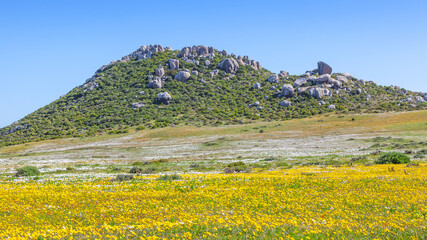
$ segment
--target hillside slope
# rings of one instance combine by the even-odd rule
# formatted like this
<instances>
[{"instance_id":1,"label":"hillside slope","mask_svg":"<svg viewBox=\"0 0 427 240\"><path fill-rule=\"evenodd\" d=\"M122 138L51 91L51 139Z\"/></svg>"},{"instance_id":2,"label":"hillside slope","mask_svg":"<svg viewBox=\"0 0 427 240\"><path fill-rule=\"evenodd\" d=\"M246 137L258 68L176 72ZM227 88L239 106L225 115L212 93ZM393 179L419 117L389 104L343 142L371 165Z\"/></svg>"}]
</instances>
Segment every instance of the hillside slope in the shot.
<instances>
[{"instance_id":1,"label":"hillside slope","mask_svg":"<svg viewBox=\"0 0 427 240\"><path fill-rule=\"evenodd\" d=\"M135 126L139 129L179 125L212 125L244 123L250 120L260 119L269 120L281 120L306 117L326 112L346 113L400 111L426 109L426 94L407 91L398 87L385 87L358 79L348 74L330 74L333 70L326 63L318 62L318 68L301 75L290 75L283 71L279 74L272 73L253 60L204 46L187 47L179 51L157 45L142 46L142 47L122 59L103 66L83 84L75 88L59 99L7 127L0 129L0 147L32 141L68 137L83 137L106 133L113 134L127 132L127 128Z\"/></svg>"}]
</instances>

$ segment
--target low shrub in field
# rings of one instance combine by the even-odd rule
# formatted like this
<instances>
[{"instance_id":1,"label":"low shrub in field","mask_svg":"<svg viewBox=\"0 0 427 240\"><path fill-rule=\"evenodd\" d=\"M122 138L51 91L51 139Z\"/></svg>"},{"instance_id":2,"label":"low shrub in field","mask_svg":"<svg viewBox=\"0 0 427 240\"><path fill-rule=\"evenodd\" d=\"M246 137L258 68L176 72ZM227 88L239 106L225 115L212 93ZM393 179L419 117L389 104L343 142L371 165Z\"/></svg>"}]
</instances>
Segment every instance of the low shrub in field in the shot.
<instances>
[{"instance_id":1,"label":"low shrub in field","mask_svg":"<svg viewBox=\"0 0 427 240\"><path fill-rule=\"evenodd\" d=\"M142 168L137 167L133 167L130 171L130 173L142 173Z\"/></svg>"},{"instance_id":2,"label":"low shrub in field","mask_svg":"<svg viewBox=\"0 0 427 240\"><path fill-rule=\"evenodd\" d=\"M119 174L116 178L111 181L126 181L133 180L134 178L134 176L133 175L123 174Z\"/></svg>"},{"instance_id":3,"label":"low shrub in field","mask_svg":"<svg viewBox=\"0 0 427 240\"><path fill-rule=\"evenodd\" d=\"M159 171L158 170L156 167L148 167L142 170L142 173L147 174L151 174Z\"/></svg>"},{"instance_id":4,"label":"low shrub in field","mask_svg":"<svg viewBox=\"0 0 427 240\"><path fill-rule=\"evenodd\" d=\"M36 167L32 166L24 166L24 167L17 169L17 171L15 175L16 177L25 176L35 176L40 175L40 172Z\"/></svg>"},{"instance_id":5,"label":"low shrub in field","mask_svg":"<svg viewBox=\"0 0 427 240\"><path fill-rule=\"evenodd\" d=\"M130 173L138 173L149 174L154 173L158 171L158 169L154 167L148 167L144 168L138 167L133 167L130 171Z\"/></svg>"},{"instance_id":6,"label":"low shrub in field","mask_svg":"<svg viewBox=\"0 0 427 240\"><path fill-rule=\"evenodd\" d=\"M156 179L158 180L169 181L177 180L181 180L183 178L177 174L170 175L166 174L160 177Z\"/></svg>"},{"instance_id":7,"label":"low shrub in field","mask_svg":"<svg viewBox=\"0 0 427 240\"><path fill-rule=\"evenodd\" d=\"M395 152L389 152L381 155L375 162L377 164L399 164L408 163L410 162L410 158L404 154L403 153Z\"/></svg>"},{"instance_id":8,"label":"low shrub in field","mask_svg":"<svg viewBox=\"0 0 427 240\"><path fill-rule=\"evenodd\" d=\"M227 165L227 166L224 170L225 173L237 173L244 172L249 173L251 170L244 162L240 161L236 162L234 162Z\"/></svg>"}]
</instances>

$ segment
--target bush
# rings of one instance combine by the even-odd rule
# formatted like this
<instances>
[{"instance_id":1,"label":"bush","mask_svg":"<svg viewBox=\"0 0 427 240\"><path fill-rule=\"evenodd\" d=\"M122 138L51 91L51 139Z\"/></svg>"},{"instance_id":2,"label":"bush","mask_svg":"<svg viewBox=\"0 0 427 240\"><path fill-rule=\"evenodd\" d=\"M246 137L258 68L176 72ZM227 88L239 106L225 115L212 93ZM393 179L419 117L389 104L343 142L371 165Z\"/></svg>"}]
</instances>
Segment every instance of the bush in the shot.
<instances>
[{"instance_id":1,"label":"bush","mask_svg":"<svg viewBox=\"0 0 427 240\"><path fill-rule=\"evenodd\" d=\"M249 173L251 171L250 167L247 166L244 162L240 161L236 162L234 162L227 165L227 166L224 170L225 173L243 173L241 172Z\"/></svg>"},{"instance_id":2,"label":"bush","mask_svg":"<svg viewBox=\"0 0 427 240\"><path fill-rule=\"evenodd\" d=\"M375 162L377 164L391 164L389 163L396 164L410 163L410 158L404 154L403 153L395 152L389 152L381 155Z\"/></svg>"},{"instance_id":3,"label":"bush","mask_svg":"<svg viewBox=\"0 0 427 240\"><path fill-rule=\"evenodd\" d=\"M235 167L245 165L245 163L241 161L237 161L239 162L233 162L228 164L227 167Z\"/></svg>"},{"instance_id":4,"label":"bush","mask_svg":"<svg viewBox=\"0 0 427 240\"><path fill-rule=\"evenodd\" d=\"M183 178L177 174L169 175L167 174L162 176L158 178L157 179L157 180L170 181L176 180L180 180Z\"/></svg>"},{"instance_id":5,"label":"bush","mask_svg":"<svg viewBox=\"0 0 427 240\"><path fill-rule=\"evenodd\" d=\"M142 168L140 167L133 167L130 171L130 173L139 174L151 174L157 172L157 168L153 167Z\"/></svg>"},{"instance_id":6,"label":"bush","mask_svg":"<svg viewBox=\"0 0 427 240\"><path fill-rule=\"evenodd\" d=\"M119 174L115 179L112 179L112 181L129 181L134 179L134 176L132 175L123 174Z\"/></svg>"},{"instance_id":7,"label":"bush","mask_svg":"<svg viewBox=\"0 0 427 240\"><path fill-rule=\"evenodd\" d=\"M142 168L137 167L133 167L130 171L130 173L142 173Z\"/></svg>"},{"instance_id":8,"label":"bush","mask_svg":"<svg viewBox=\"0 0 427 240\"><path fill-rule=\"evenodd\" d=\"M17 169L17 171L15 175L16 177L25 176L35 176L40 175L40 172L36 167L32 166L24 166L24 167Z\"/></svg>"}]
</instances>

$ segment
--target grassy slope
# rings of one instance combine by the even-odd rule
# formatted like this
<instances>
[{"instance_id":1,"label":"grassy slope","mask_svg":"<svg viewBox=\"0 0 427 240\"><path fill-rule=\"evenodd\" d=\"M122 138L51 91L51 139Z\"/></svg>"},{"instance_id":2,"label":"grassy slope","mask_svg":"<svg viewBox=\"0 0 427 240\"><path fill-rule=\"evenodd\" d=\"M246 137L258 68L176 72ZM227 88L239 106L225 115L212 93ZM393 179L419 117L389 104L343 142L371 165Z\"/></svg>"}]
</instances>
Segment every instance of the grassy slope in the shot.
<instances>
[{"instance_id":1,"label":"grassy slope","mask_svg":"<svg viewBox=\"0 0 427 240\"><path fill-rule=\"evenodd\" d=\"M149 129L138 131L131 129L129 133L114 135L103 135L87 138L71 138L41 141L5 147L0 149L0 154L4 155L11 154L18 154L45 144L53 144L63 147L97 142L122 138L126 136L131 137L133 140L142 142L155 140L164 140L180 138L220 136L227 135L232 135L236 138L245 139L300 137L359 133L362 134L370 133L401 134L418 135L422 136L427 130L427 111L412 111L410 112L393 112L377 114L350 114L346 115L328 114L319 115L304 119L296 119L285 121L275 121L271 122L255 121L241 125L216 126L207 126L201 127L189 126L169 127L158 129ZM260 129L264 130L264 134L259 133Z\"/></svg>"}]
</instances>

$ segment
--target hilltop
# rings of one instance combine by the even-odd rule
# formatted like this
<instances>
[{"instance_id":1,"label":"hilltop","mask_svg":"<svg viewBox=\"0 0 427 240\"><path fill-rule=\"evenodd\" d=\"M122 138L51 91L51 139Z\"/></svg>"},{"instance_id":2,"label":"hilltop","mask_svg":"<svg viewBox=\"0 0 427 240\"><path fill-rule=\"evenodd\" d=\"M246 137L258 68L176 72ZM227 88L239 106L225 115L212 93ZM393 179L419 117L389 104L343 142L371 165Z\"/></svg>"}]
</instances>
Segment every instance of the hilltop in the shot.
<instances>
[{"instance_id":1,"label":"hilltop","mask_svg":"<svg viewBox=\"0 0 427 240\"><path fill-rule=\"evenodd\" d=\"M72 90L64 96L7 127L0 129L0 147L33 141L70 137L85 137L107 133L112 134L127 133L129 128L143 129L182 125L200 126L230 124L243 124L255 120L284 120L307 117L328 112L342 113L353 113L419 110L426 109L427 94L408 91L395 86L384 87L372 82L359 79L347 73L334 73L331 66L323 62L317 62L317 68L300 75L290 75L286 70L276 74L262 67L260 63L245 56L238 56L206 46L185 47L180 51L158 45L141 46L134 52L98 69L86 82Z\"/></svg>"}]
</instances>

